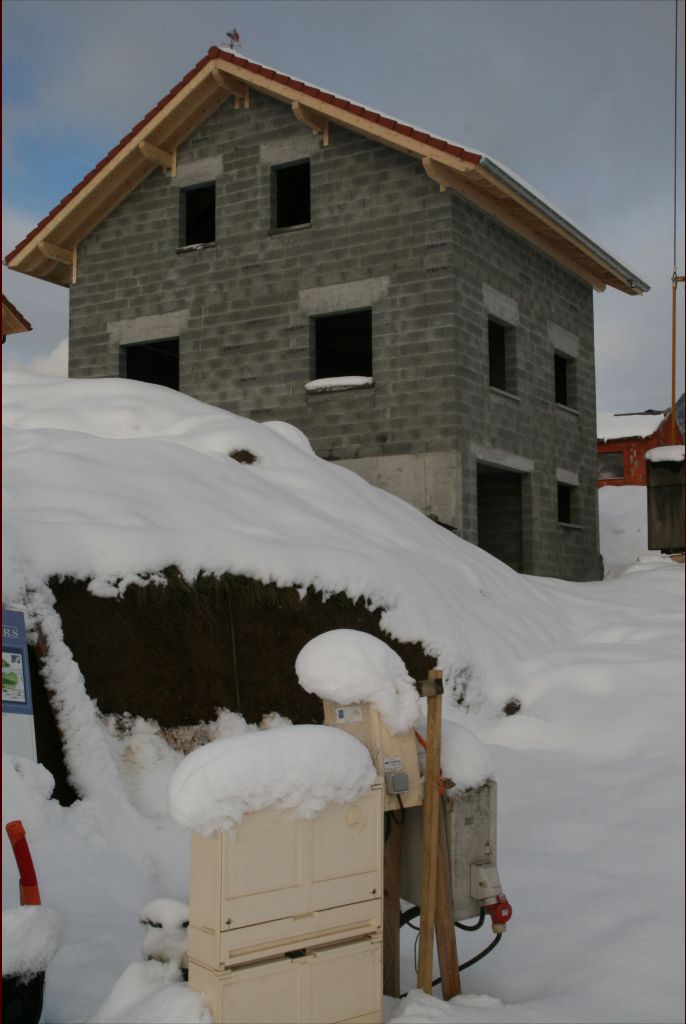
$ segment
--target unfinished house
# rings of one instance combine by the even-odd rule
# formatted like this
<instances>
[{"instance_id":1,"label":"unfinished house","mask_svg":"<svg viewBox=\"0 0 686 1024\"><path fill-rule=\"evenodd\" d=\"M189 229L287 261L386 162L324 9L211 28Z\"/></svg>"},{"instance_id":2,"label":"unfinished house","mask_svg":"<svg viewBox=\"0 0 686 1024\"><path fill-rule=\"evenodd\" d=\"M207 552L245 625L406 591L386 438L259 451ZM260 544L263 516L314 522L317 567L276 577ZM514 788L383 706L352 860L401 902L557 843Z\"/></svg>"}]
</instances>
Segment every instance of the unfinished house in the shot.
<instances>
[{"instance_id":1,"label":"unfinished house","mask_svg":"<svg viewBox=\"0 0 686 1024\"><path fill-rule=\"evenodd\" d=\"M11 268L70 287L70 375L125 376L166 385L255 420L283 419L304 430L319 455L352 469L523 572L582 580L599 577L592 291L610 286L637 295L648 287L498 163L217 47L213 48L191 71L6 258Z\"/></svg>"}]
</instances>

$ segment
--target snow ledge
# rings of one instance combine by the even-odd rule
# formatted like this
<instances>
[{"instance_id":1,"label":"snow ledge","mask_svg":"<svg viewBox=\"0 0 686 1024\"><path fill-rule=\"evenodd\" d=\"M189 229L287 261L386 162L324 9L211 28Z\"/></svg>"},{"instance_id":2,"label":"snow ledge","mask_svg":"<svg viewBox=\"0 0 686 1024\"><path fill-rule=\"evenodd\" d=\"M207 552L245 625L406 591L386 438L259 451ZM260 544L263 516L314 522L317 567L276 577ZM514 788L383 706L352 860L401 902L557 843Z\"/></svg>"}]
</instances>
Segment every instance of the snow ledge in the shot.
<instances>
[{"instance_id":1,"label":"snow ledge","mask_svg":"<svg viewBox=\"0 0 686 1024\"><path fill-rule=\"evenodd\" d=\"M355 389L370 388L374 387L374 381L372 377L356 376L342 376L344 377L323 378L310 381L304 385L305 389L308 393L329 392Z\"/></svg>"}]
</instances>

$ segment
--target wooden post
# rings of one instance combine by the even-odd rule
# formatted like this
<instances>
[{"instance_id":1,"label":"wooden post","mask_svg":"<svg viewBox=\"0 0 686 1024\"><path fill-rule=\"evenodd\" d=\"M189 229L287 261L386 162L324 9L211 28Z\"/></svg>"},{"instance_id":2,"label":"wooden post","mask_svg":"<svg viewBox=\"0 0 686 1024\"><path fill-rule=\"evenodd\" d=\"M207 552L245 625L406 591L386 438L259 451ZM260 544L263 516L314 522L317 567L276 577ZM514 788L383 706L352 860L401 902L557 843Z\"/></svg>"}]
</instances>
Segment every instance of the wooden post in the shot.
<instances>
[{"instance_id":1,"label":"wooden post","mask_svg":"<svg viewBox=\"0 0 686 1024\"><path fill-rule=\"evenodd\" d=\"M438 845L436 926L436 940L444 1001L448 1000L461 993L455 929L451 878L446 827L445 801L441 796Z\"/></svg>"},{"instance_id":2,"label":"wooden post","mask_svg":"<svg viewBox=\"0 0 686 1024\"><path fill-rule=\"evenodd\" d=\"M393 820L392 812L386 812L385 818L390 830L384 845L383 964L383 993L399 999L400 993L400 968L399 945L400 921L400 870L401 836L400 828Z\"/></svg>"},{"instance_id":3,"label":"wooden post","mask_svg":"<svg viewBox=\"0 0 686 1024\"><path fill-rule=\"evenodd\" d=\"M429 995L432 991L433 950L436 910L440 796L439 790L440 780L441 717L443 687L441 670L432 670L422 688L422 694L427 697L427 719L426 760L424 780L421 902L417 986Z\"/></svg>"}]
</instances>

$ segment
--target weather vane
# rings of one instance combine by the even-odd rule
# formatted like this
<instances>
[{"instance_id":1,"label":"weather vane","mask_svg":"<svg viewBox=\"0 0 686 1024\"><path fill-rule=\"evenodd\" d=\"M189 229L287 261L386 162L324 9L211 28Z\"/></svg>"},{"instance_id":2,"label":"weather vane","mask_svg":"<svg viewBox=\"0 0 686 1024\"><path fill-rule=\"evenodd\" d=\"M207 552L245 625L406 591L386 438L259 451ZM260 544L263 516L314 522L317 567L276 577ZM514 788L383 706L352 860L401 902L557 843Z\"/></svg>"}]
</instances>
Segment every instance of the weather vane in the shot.
<instances>
[{"instance_id":1,"label":"weather vane","mask_svg":"<svg viewBox=\"0 0 686 1024\"><path fill-rule=\"evenodd\" d=\"M229 41L229 47L232 51L240 49L241 44L240 41L240 36L238 31L235 26L232 30L226 33L227 37Z\"/></svg>"}]
</instances>

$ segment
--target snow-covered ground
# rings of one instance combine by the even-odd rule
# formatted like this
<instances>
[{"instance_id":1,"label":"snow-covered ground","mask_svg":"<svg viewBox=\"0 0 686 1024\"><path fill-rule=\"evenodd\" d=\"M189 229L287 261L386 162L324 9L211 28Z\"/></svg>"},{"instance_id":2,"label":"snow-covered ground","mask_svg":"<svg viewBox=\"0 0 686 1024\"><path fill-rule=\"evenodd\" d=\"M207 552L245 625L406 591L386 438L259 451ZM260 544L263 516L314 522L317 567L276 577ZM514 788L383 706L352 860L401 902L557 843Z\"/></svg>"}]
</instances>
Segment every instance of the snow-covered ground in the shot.
<instances>
[{"instance_id":1,"label":"snow-covered ground","mask_svg":"<svg viewBox=\"0 0 686 1024\"><path fill-rule=\"evenodd\" d=\"M522 577L346 471L316 459L301 434L284 424L256 425L170 392L127 381L58 381L14 371L5 383L6 531L5 599L41 626L48 645L47 673L59 705L69 767L83 799L67 809L50 800L51 780L45 769L6 755L3 760L3 821L22 818L29 839L45 905L63 915L63 940L47 970L46 1021L207 1021L201 1002L163 964L138 964L144 933L139 918L142 907L158 897L187 901L189 834L167 814L166 785L181 761L151 723L137 723L134 757L106 729L84 688L44 584L48 575L63 572L93 579L93 592L112 595L175 562L189 578L202 568L362 595L385 607L384 626L400 639L424 638L456 687L466 682L470 711L446 698L444 714L485 742L499 787L499 873L515 914L501 945L462 976L464 994L448 1004L413 991L412 933L402 937L402 984L411 993L402 1001L385 1000L388 1022L669 1022L682 1020L682 796L683 566L632 547L626 569L599 583L578 584ZM17 905L16 870L3 830L3 908ZM487 933L458 934L459 956L465 961L488 941ZM224 712L217 720L214 736L251 735L236 717ZM241 465L227 456L237 448L252 451L260 461ZM522 703L519 714L504 716L501 705L513 696Z\"/></svg>"}]
</instances>

